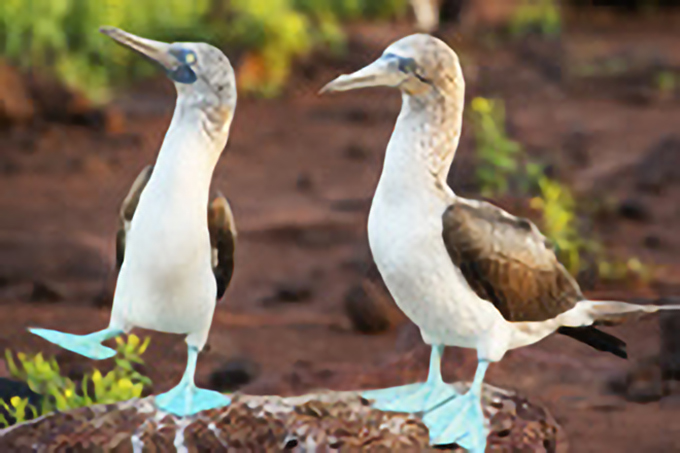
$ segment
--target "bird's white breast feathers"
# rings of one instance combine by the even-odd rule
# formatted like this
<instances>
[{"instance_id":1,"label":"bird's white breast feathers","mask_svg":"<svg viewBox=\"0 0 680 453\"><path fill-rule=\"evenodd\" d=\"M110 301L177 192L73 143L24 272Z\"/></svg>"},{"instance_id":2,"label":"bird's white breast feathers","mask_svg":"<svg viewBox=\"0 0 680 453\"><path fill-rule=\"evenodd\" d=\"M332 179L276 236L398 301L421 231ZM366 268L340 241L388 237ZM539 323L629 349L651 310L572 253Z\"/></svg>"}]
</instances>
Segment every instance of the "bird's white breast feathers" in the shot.
<instances>
[{"instance_id":1,"label":"bird's white breast feathers","mask_svg":"<svg viewBox=\"0 0 680 453\"><path fill-rule=\"evenodd\" d=\"M216 284L212 269L210 240L207 222L207 208L208 194L215 158L207 154L207 145L179 128L171 126L150 179L141 196L127 235L125 258L118 279L112 316L117 322L172 333L187 333L208 329L212 317L216 296Z\"/></svg>"}]
</instances>

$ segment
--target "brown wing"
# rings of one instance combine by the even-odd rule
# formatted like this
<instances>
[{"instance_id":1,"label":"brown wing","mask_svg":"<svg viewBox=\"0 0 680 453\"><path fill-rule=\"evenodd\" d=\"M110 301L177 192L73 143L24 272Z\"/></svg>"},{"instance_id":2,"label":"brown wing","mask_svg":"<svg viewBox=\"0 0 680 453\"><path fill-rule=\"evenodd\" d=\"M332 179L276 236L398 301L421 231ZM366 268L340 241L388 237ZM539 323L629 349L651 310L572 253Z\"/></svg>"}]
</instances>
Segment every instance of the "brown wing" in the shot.
<instances>
[{"instance_id":1,"label":"brown wing","mask_svg":"<svg viewBox=\"0 0 680 453\"><path fill-rule=\"evenodd\" d=\"M443 238L450 257L461 270L469 285L479 297L494 304L506 320L516 322L550 320L573 307L583 297L577 283L558 261L548 241L529 220L512 216L499 208L485 202L459 201L449 207L443 215Z\"/></svg>"},{"instance_id":2,"label":"brown wing","mask_svg":"<svg viewBox=\"0 0 680 453\"><path fill-rule=\"evenodd\" d=\"M233 274L234 266L234 258L237 233L230 205L224 196L219 195L209 204L208 215L208 224L209 228L212 252L212 261L213 269L217 283L217 300L221 299L230 283Z\"/></svg>"},{"instance_id":3,"label":"brown wing","mask_svg":"<svg viewBox=\"0 0 680 453\"><path fill-rule=\"evenodd\" d=\"M118 227L116 238L116 269L119 271L124 259L126 236L135 211L137 207L142 192L149 180L153 170L153 166L149 165L143 169L133 183L119 210Z\"/></svg>"}]
</instances>

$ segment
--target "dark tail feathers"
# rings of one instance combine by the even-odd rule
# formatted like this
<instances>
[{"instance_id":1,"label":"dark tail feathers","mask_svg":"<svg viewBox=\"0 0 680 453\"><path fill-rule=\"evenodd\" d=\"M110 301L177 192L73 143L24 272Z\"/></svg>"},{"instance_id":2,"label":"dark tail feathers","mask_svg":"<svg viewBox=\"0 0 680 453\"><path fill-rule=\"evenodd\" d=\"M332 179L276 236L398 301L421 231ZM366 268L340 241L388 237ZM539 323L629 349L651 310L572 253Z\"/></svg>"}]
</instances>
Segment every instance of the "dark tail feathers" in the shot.
<instances>
[{"instance_id":1,"label":"dark tail feathers","mask_svg":"<svg viewBox=\"0 0 680 453\"><path fill-rule=\"evenodd\" d=\"M600 351L608 352L625 359L629 358L626 351L626 343L614 336L599 330L593 326L577 327L570 327L562 326L556 332L570 337L586 344Z\"/></svg>"}]
</instances>

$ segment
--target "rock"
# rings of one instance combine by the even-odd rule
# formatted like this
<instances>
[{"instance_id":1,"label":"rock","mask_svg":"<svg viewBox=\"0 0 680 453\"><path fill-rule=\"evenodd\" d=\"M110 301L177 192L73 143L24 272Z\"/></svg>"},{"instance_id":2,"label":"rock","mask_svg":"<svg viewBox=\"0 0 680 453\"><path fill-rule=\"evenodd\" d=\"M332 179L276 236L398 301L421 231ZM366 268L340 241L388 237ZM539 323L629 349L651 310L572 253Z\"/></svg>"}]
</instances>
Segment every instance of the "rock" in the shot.
<instances>
[{"instance_id":1,"label":"rock","mask_svg":"<svg viewBox=\"0 0 680 453\"><path fill-rule=\"evenodd\" d=\"M648 207L641 201L633 198L629 198L622 201L619 205L617 211L620 216L627 219L642 222L646 222L650 220L651 214Z\"/></svg>"},{"instance_id":2,"label":"rock","mask_svg":"<svg viewBox=\"0 0 680 453\"><path fill-rule=\"evenodd\" d=\"M299 191L306 192L311 191L314 187L314 183L310 174L306 173L300 173L296 180L296 187Z\"/></svg>"},{"instance_id":3,"label":"rock","mask_svg":"<svg viewBox=\"0 0 680 453\"><path fill-rule=\"evenodd\" d=\"M592 134L590 134L580 127L575 127L564 137L562 146L572 164L580 168L587 167L590 163L590 151L592 138Z\"/></svg>"},{"instance_id":4,"label":"rock","mask_svg":"<svg viewBox=\"0 0 680 453\"><path fill-rule=\"evenodd\" d=\"M517 46L517 55L526 65L532 67L550 82L558 83L562 81L563 75L562 67L565 53L563 48L562 41L558 39L521 39Z\"/></svg>"},{"instance_id":5,"label":"rock","mask_svg":"<svg viewBox=\"0 0 680 453\"><path fill-rule=\"evenodd\" d=\"M277 286L273 294L264 298L263 302L266 304L281 302L286 303L296 303L309 301L312 296L312 289L307 283L279 283Z\"/></svg>"},{"instance_id":6,"label":"rock","mask_svg":"<svg viewBox=\"0 0 680 453\"><path fill-rule=\"evenodd\" d=\"M371 334L380 333L389 330L392 324L390 313L392 303L388 295L381 291L379 286L374 282L367 279L361 283L349 289L345 296L344 305L345 311L352 324L354 330L364 333Z\"/></svg>"},{"instance_id":7,"label":"rock","mask_svg":"<svg viewBox=\"0 0 680 453\"><path fill-rule=\"evenodd\" d=\"M648 234L650 235L646 235L643 241L643 245L647 248L657 250L655 249L660 249L661 245L662 245L662 241L660 237L654 234Z\"/></svg>"},{"instance_id":8,"label":"rock","mask_svg":"<svg viewBox=\"0 0 680 453\"><path fill-rule=\"evenodd\" d=\"M259 373L259 366L254 362L247 358L235 358L227 361L211 373L209 380L211 389L223 392L232 392L253 381Z\"/></svg>"},{"instance_id":9,"label":"rock","mask_svg":"<svg viewBox=\"0 0 680 453\"><path fill-rule=\"evenodd\" d=\"M361 124L367 124L372 123L370 115L365 109L351 107L347 109L342 112L345 120L350 123Z\"/></svg>"},{"instance_id":10,"label":"rock","mask_svg":"<svg viewBox=\"0 0 680 453\"><path fill-rule=\"evenodd\" d=\"M680 181L680 138L674 135L671 135L664 138L651 148L649 152L638 162L632 166L635 172L638 190L655 193L660 193L666 185Z\"/></svg>"},{"instance_id":11,"label":"rock","mask_svg":"<svg viewBox=\"0 0 680 453\"><path fill-rule=\"evenodd\" d=\"M293 397L235 395L229 407L203 412L194 416L179 418L156 410L152 397L114 404L85 407L62 413L56 413L0 431L0 451L209 451L214 452L233 451L328 451L334 449L344 451L435 451L428 447L428 431L417 416L397 413L386 413L371 408L367 401L351 392L323 392ZM485 413L490 419L489 451L564 451L567 447L562 430L545 409L512 392L485 386L483 400Z\"/></svg>"},{"instance_id":12,"label":"rock","mask_svg":"<svg viewBox=\"0 0 680 453\"><path fill-rule=\"evenodd\" d=\"M54 285L50 283L42 281L35 281L33 284L33 289L30 298L30 302L58 302L64 299L64 296L62 291Z\"/></svg>"},{"instance_id":13,"label":"rock","mask_svg":"<svg viewBox=\"0 0 680 453\"><path fill-rule=\"evenodd\" d=\"M356 160L361 161L366 160L369 155L369 151L363 146L356 143L350 143L344 151L344 155L347 159L352 160Z\"/></svg>"},{"instance_id":14,"label":"rock","mask_svg":"<svg viewBox=\"0 0 680 453\"><path fill-rule=\"evenodd\" d=\"M112 290L108 288L104 288L95 295L92 299L92 305L96 307L103 308L111 308L113 305L113 295L114 295Z\"/></svg>"},{"instance_id":15,"label":"rock","mask_svg":"<svg viewBox=\"0 0 680 453\"><path fill-rule=\"evenodd\" d=\"M658 357L653 357L636 362L629 371L625 383L625 395L628 400L638 402L648 402L660 400L664 394L664 387L661 369L659 362Z\"/></svg>"}]
</instances>

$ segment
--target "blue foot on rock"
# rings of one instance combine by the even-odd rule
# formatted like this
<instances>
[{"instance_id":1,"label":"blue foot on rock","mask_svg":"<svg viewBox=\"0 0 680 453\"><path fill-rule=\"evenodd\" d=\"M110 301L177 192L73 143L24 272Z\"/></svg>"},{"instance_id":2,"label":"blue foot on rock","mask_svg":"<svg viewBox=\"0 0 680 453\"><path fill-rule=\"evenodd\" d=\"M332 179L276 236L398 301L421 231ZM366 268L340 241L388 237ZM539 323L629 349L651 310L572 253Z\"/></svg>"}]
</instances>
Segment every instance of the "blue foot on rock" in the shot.
<instances>
[{"instance_id":1,"label":"blue foot on rock","mask_svg":"<svg viewBox=\"0 0 680 453\"><path fill-rule=\"evenodd\" d=\"M75 335L52 330L37 328L29 328L30 332L43 338L50 342L63 348L87 357L94 360L101 360L116 356L116 351L108 347L102 345L100 342L123 333L120 331L111 329L87 335Z\"/></svg>"},{"instance_id":2,"label":"blue foot on rock","mask_svg":"<svg viewBox=\"0 0 680 453\"><path fill-rule=\"evenodd\" d=\"M158 409L179 416L189 416L203 411L227 406L231 403L231 399L227 396L219 392L198 388L194 385L190 383L181 383L169 391L155 397L155 402Z\"/></svg>"},{"instance_id":3,"label":"blue foot on rock","mask_svg":"<svg viewBox=\"0 0 680 453\"><path fill-rule=\"evenodd\" d=\"M423 421L429 430L431 445L446 445L455 443L472 453L485 453L488 431L479 396L473 392L469 392L452 400L429 412L423 417Z\"/></svg>"},{"instance_id":4,"label":"blue foot on rock","mask_svg":"<svg viewBox=\"0 0 680 453\"><path fill-rule=\"evenodd\" d=\"M364 398L375 401L371 406L383 411L412 413L428 411L459 395L453 387L441 381L432 382L428 382L413 384L397 387L375 390L366 391L361 394Z\"/></svg>"}]
</instances>

